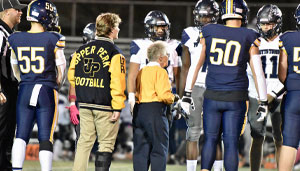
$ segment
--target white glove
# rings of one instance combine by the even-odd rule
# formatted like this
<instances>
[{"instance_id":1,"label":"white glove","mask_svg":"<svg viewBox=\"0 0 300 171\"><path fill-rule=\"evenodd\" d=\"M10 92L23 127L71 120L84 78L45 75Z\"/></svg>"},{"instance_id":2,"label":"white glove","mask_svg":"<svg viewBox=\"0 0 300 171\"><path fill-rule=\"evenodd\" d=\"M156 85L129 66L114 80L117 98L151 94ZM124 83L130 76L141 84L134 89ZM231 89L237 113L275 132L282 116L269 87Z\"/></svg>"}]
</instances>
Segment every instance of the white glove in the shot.
<instances>
[{"instance_id":1,"label":"white glove","mask_svg":"<svg viewBox=\"0 0 300 171\"><path fill-rule=\"evenodd\" d=\"M261 101L261 102L258 107L257 111L257 115L260 117L257 119L257 122L261 122L264 121L268 113L268 102L266 101Z\"/></svg>"},{"instance_id":2,"label":"white glove","mask_svg":"<svg viewBox=\"0 0 300 171\"><path fill-rule=\"evenodd\" d=\"M135 104L135 93L132 93L132 92L128 94L128 102L130 106L130 112L133 113L133 109Z\"/></svg>"},{"instance_id":3,"label":"white glove","mask_svg":"<svg viewBox=\"0 0 300 171\"><path fill-rule=\"evenodd\" d=\"M190 115L190 108L191 106L194 111L194 105L193 100L191 96L191 92L187 91L184 91L184 94L181 100L181 107L187 115Z\"/></svg>"}]
</instances>

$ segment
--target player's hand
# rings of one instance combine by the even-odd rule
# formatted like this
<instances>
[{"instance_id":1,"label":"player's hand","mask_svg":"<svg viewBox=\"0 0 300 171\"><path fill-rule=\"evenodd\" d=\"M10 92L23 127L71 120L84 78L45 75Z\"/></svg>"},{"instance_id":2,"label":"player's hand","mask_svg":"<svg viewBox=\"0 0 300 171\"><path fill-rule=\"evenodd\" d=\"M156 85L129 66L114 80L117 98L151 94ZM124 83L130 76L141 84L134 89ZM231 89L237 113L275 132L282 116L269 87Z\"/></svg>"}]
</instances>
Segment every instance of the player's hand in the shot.
<instances>
[{"instance_id":1,"label":"player's hand","mask_svg":"<svg viewBox=\"0 0 300 171\"><path fill-rule=\"evenodd\" d=\"M71 105L70 107L66 107L68 110L69 108L70 114L70 120L74 125L78 125L79 124L78 115L79 117L79 112L75 104Z\"/></svg>"},{"instance_id":2,"label":"player's hand","mask_svg":"<svg viewBox=\"0 0 300 171\"><path fill-rule=\"evenodd\" d=\"M261 122L264 121L268 113L268 102L266 101L261 101L259 105L257 110L257 114L259 118L258 117L257 122Z\"/></svg>"},{"instance_id":3,"label":"player's hand","mask_svg":"<svg viewBox=\"0 0 300 171\"><path fill-rule=\"evenodd\" d=\"M187 115L190 115L190 108L191 106L194 111L194 105L193 100L191 96L191 92L185 91L184 90L184 94L181 100L181 107Z\"/></svg>"},{"instance_id":4,"label":"player's hand","mask_svg":"<svg viewBox=\"0 0 300 171\"><path fill-rule=\"evenodd\" d=\"M110 120L112 122L116 122L120 117L120 112L116 111L114 111Z\"/></svg>"},{"instance_id":5,"label":"player's hand","mask_svg":"<svg viewBox=\"0 0 300 171\"><path fill-rule=\"evenodd\" d=\"M174 106L172 110L173 113L175 110L176 110L174 118L174 120L179 120L182 116L186 119L190 119L189 118L186 113L182 108L181 106L182 102L182 101L180 98L178 101Z\"/></svg>"},{"instance_id":6,"label":"player's hand","mask_svg":"<svg viewBox=\"0 0 300 171\"><path fill-rule=\"evenodd\" d=\"M7 100L5 96L1 90L0 92L0 103L1 105L5 103L6 103Z\"/></svg>"},{"instance_id":7,"label":"player's hand","mask_svg":"<svg viewBox=\"0 0 300 171\"><path fill-rule=\"evenodd\" d=\"M135 103L135 94L131 92L131 93L128 94L128 102L130 106L130 110L132 116L133 114L133 110Z\"/></svg>"}]
</instances>

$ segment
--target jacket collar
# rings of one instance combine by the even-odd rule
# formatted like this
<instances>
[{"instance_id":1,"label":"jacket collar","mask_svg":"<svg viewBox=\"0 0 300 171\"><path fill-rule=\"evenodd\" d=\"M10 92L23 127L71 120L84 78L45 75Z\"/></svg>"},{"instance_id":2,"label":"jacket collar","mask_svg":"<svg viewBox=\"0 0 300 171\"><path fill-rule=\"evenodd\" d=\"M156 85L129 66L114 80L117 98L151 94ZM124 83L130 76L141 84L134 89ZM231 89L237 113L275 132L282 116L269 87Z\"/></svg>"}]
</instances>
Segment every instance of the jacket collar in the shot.
<instances>
[{"instance_id":1,"label":"jacket collar","mask_svg":"<svg viewBox=\"0 0 300 171\"><path fill-rule=\"evenodd\" d=\"M108 41L114 44L114 41L106 37L100 37L96 36L95 39L98 40Z\"/></svg>"},{"instance_id":2,"label":"jacket collar","mask_svg":"<svg viewBox=\"0 0 300 171\"><path fill-rule=\"evenodd\" d=\"M13 30L11 29L10 28L1 18L0 21L0 25L2 25L9 34L13 33Z\"/></svg>"}]
</instances>

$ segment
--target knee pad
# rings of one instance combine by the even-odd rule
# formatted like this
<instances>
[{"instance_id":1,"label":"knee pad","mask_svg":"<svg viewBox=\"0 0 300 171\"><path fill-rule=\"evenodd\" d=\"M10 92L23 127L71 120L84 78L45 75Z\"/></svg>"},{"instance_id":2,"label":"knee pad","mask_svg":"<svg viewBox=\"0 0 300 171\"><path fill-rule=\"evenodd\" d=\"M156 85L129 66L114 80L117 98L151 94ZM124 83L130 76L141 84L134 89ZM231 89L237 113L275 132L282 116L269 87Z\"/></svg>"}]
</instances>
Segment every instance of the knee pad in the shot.
<instances>
[{"instance_id":1,"label":"knee pad","mask_svg":"<svg viewBox=\"0 0 300 171\"><path fill-rule=\"evenodd\" d=\"M109 170L111 163L112 157L112 153L108 152L96 152L95 169L95 171L109 171Z\"/></svg>"},{"instance_id":2,"label":"knee pad","mask_svg":"<svg viewBox=\"0 0 300 171\"><path fill-rule=\"evenodd\" d=\"M46 150L44 151L49 151L53 152L53 144L49 141L41 141L40 144L39 151Z\"/></svg>"},{"instance_id":3,"label":"knee pad","mask_svg":"<svg viewBox=\"0 0 300 171\"><path fill-rule=\"evenodd\" d=\"M201 128L199 127L190 127L187 129L186 136L186 140L196 142L194 141L199 141L199 140L201 133Z\"/></svg>"}]
</instances>

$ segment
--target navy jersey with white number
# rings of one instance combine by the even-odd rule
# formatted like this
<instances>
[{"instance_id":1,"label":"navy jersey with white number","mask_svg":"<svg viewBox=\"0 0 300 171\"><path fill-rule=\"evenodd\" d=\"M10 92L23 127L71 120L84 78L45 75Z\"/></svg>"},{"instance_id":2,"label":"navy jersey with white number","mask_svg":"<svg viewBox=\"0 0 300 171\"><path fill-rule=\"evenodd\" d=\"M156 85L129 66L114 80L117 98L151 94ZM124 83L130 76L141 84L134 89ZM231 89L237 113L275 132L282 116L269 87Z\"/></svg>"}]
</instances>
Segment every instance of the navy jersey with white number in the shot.
<instances>
[{"instance_id":1,"label":"navy jersey with white number","mask_svg":"<svg viewBox=\"0 0 300 171\"><path fill-rule=\"evenodd\" d=\"M288 91L295 90L300 90L300 42L300 32L287 32L280 36L280 45L286 52L288 56L288 69L287 76L285 84L285 86Z\"/></svg>"},{"instance_id":2,"label":"navy jersey with white number","mask_svg":"<svg viewBox=\"0 0 300 171\"><path fill-rule=\"evenodd\" d=\"M210 24L203 27L202 33L201 37L205 38L206 50L206 60L208 67L208 72L206 78L206 86L208 90L221 91L247 91L248 87L248 80L246 70L249 59L249 51L253 42L255 41L259 34L253 30L241 27L228 27L223 25L215 24Z\"/></svg>"},{"instance_id":3,"label":"navy jersey with white number","mask_svg":"<svg viewBox=\"0 0 300 171\"><path fill-rule=\"evenodd\" d=\"M58 48L64 48L65 44L65 37L58 33L54 32L42 32L38 33L22 32L16 32L9 37L8 41L12 49L15 53L17 58L20 71L21 80L20 84L37 84L37 83L49 86L49 87L57 89L56 76L56 72L55 53Z\"/></svg>"}]
</instances>

